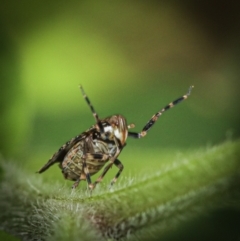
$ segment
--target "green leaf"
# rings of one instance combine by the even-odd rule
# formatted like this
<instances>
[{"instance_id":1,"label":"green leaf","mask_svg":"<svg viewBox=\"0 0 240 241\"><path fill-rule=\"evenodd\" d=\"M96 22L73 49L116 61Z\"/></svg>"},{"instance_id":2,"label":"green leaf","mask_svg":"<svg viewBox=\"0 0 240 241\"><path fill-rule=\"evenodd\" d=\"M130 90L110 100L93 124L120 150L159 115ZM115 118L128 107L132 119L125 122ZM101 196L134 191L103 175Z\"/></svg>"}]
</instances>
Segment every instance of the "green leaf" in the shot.
<instances>
[{"instance_id":1,"label":"green leaf","mask_svg":"<svg viewBox=\"0 0 240 241\"><path fill-rule=\"evenodd\" d=\"M59 183L55 185L44 183L40 176L30 175L13 164L2 161L4 175L0 191L1 196L0 203L1 212L0 216L1 228L26 240L31 239L58 240L99 240L128 238L132 240L147 240L162 237L178 226L183 222L207 213L212 210L218 210L225 207L239 208L240 189L238 184L240 180L240 141L232 142L228 141L218 146L195 151L176 161L171 161L164 167L150 176L131 180L121 180L112 190L108 190L103 184L98 186L91 196L88 191L81 187L72 192L66 187Z\"/></svg>"}]
</instances>

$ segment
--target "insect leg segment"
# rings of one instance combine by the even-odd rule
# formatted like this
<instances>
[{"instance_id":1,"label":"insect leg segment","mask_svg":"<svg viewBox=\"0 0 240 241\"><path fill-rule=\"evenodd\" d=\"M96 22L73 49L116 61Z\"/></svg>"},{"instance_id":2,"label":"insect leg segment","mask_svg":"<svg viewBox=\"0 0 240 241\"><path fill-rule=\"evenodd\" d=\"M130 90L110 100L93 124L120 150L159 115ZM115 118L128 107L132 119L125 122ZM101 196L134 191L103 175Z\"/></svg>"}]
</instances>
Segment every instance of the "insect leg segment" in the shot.
<instances>
[{"instance_id":1,"label":"insect leg segment","mask_svg":"<svg viewBox=\"0 0 240 241\"><path fill-rule=\"evenodd\" d=\"M91 110L92 113L96 121L98 126L101 133L105 132L104 131L102 124L98 116L98 115L95 110L90 101L90 100L84 91L83 87L81 85L79 86L82 93L83 97L86 101Z\"/></svg>"},{"instance_id":2,"label":"insect leg segment","mask_svg":"<svg viewBox=\"0 0 240 241\"><path fill-rule=\"evenodd\" d=\"M135 138L141 138L145 136L150 129L162 114L169 109L173 107L184 100L187 99L191 92L194 86L190 86L188 92L186 94L170 103L161 110L154 115L152 117L143 128L141 132L139 133L132 132L128 132L128 136Z\"/></svg>"},{"instance_id":3,"label":"insect leg segment","mask_svg":"<svg viewBox=\"0 0 240 241\"><path fill-rule=\"evenodd\" d=\"M78 188L76 187L78 186L81 179L79 177L72 186L72 189Z\"/></svg>"},{"instance_id":4,"label":"insect leg segment","mask_svg":"<svg viewBox=\"0 0 240 241\"><path fill-rule=\"evenodd\" d=\"M112 180L110 184L110 187L116 182L124 168L123 164L119 161L121 160L115 159L113 163L119 168L119 170L115 176Z\"/></svg>"},{"instance_id":5,"label":"insect leg segment","mask_svg":"<svg viewBox=\"0 0 240 241\"><path fill-rule=\"evenodd\" d=\"M116 174L115 178L111 181L110 185L112 186L116 181L123 169L123 165L121 163L118 159L116 159L120 153L123 148L123 147L119 141L115 138L114 140L117 147L117 150L114 156L109 156L108 158L110 162L104 169L102 173L93 184L93 188L99 183L100 183L106 174L112 166L114 164L120 169L118 173Z\"/></svg>"},{"instance_id":6,"label":"insect leg segment","mask_svg":"<svg viewBox=\"0 0 240 241\"><path fill-rule=\"evenodd\" d=\"M100 176L94 183L92 183L91 178L91 172L89 171L88 164L87 166L88 161L96 161L105 163L109 158L109 156L105 154L97 153L92 153L94 154L88 153L87 152L84 156L83 167L83 173L85 174L89 189L92 190L95 188L96 184L100 182L108 170ZM113 164L111 163L110 163L111 165ZM102 178L99 178L101 177L102 175ZM111 166L108 168L109 169ZM105 171L106 167L104 170Z\"/></svg>"},{"instance_id":7,"label":"insect leg segment","mask_svg":"<svg viewBox=\"0 0 240 241\"><path fill-rule=\"evenodd\" d=\"M91 190L93 189L92 184L92 183L88 167L87 166L86 159L86 155L83 155L82 158L83 162L82 163L82 172L85 177L86 180L88 184L88 186L90 189ZM81 176L79 176L79 177L72 186L72 189L74 189L78 186L80 181L81 181ZM76 173L71 169L71 172L75 173L77 175L78 175L77 171ZM64 169L63 172L64 174Z\"/></svg>"},{"instance_id":8,"label":"insect leg segment","mask_svg":"<svg viewBox=\"0 0 240 241\"><path fill-rule=\"evenodd\" d=\"M94 183L94 185L93 183L94 187L99 183L101 182L105 175L112 166L113 164L111 161L104 169L102 173L97 179Z\"/></svg>"},{"instance_id":9,"label":"insect leg segment","mask_svg":"<svg viewBox=\"0 0 240 241\"><path fill-rule=\"evenodd\" d=\"M94 187L99 183L101 182L105 175L109 170L112 166L114 163L119 169L119 170L115 176L112 180L110 184L110 189L112 186L117 180L124 168L123 164L117 159L115 159L114 162L111 162L105 167L103 172L102 173L94 183L93 185Z\"/></svg>"},{"instance_id":10,"label":"insect leg segment","mask_svg":"<svg viewBox=\"0 0 240 241\"><path fill-rule=\"evenodd\" d=\"M84 160L83 163L83 170L86 176L86 180L88 184L89 189L92 190L94 189L94 185L92 184L90 175L86 162L86 160Z\"/></svg>"},{"instance_id":11,"label":"insect leg segment","mask_svg":"<svg viewBox=\"0 0 240 241\"><path fill-rule=\"evenodd\" d=\"M97 153L87 153L85 154L86 160L90 161L94 160L103 161L107 161L109 159L109 155L105 154Z\"/></svg>"}]
</instances>

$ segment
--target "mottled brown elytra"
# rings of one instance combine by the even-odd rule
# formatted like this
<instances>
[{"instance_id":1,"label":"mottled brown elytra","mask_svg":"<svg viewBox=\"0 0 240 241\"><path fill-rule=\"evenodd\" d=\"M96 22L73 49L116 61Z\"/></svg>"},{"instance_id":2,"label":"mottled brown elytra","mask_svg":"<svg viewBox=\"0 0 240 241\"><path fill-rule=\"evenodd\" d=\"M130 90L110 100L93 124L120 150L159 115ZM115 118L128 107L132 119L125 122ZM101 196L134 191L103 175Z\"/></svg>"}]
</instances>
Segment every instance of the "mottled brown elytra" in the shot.
<instances>
[{"instance_id":1,"label":"mottled brown elytra","mask_svg":"<svg viewBox=\"0 0 240 241\"><path fill-rule=\"evenodd\" d=\"M127 137L140 138L144 137L161 115L167 110L184 100L187 99L191 92L193 86L191 86L186 94L172 102L155 114L152 117L143 128L141 132L130 132L129 129L134 128L134 124L127 125L126 119L121 115L114 115L104 119L100 119L94 109L89 99L80 85L80 87L83 96L91 110L96 122L92 127L64 144L38 172L41 173L48 169L52 165L58 162L63 174L65 178L74 181L72 188L76 188L81 180L86 180L88 184L89 189L93 190L98 183L102 180L105 175L112 166L114 164L119 170L110 183L111 187L115 183L123 170L124 167L118 158L119 155L126 144ZM92 175L100 171L109 160L109 163L103 170L102 174L98 177L96 181L92 183L91 178Z\"/></svg>"}]
</instances>

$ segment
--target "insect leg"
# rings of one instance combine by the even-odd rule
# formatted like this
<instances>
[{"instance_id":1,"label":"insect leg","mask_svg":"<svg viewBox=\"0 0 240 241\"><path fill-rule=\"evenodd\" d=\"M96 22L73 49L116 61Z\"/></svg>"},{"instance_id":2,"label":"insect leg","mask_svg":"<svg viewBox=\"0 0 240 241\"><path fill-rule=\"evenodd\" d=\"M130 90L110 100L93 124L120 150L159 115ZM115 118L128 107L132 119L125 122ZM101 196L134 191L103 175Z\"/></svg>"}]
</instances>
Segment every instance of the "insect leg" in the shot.
<instances>
[{"instance_id":1,"label":"insect leg","mask_svg":"<svg viewBox=\"0 0 240 241\"><path fill-rule=\"evenodd\" d=\"M86 178L89 187L91 191L92 190L94 189L97 183L101 182L101 181L107 172L109 170L113 163L112 162L110 163L105 167L103 172L101 176L93 183L92 184L90 176L92 175L92 168L91 168L87 166L91 164L89 164L88 161L95 161L95 163L102 163L104 166L104 164L108 159L109 161L109 155L105 154L97 153L86 153L85 155L85 159L83 163L83 171L86 176ZM91 166L94 166L92 163Z\"/></svg>"},{"instance_id":2,"label":"insect leg","mask_svg":"<svg viewBox=\"0 0 240 241\"><path fill-rule=\"evenodd\" d=\"M116 158L112 164L112 162L110 163L105 167L103 172L102 173L94 183L94 185L93 183L94 187L99 183L101 182L105 175L112 166L114 163L119 169L119 171L118 172L112 180L110 184L110 187L115 183L123 170L124 167L121 162L117 159Z\"/></svg>"},{"instance_id":3,"label":"insect leg","mask_svg":"<svg viewBox=\"0 0 240 241\"><path fill-rule=\"evenodd\" d=\"M86 180L88 184L88 186L90 189L91 190L93 189L91 180L89 171L87 166L86 159L85 157L83 160L82 168L82 172L85 174ZM72 189L74 189L78 186L80 181L81 181L81 176L79 176L77 180L76 180L72 186ZM65 170L65 169L69 167L67 165L66 168L64 168L62 172L63 172L63 175ZM72 170L70 171L74 173L77 175L79 174L77 173L76 173ZM65 178L67 177L66 175Z\"/></svg>"},{"instance_id":4,"label":"insect leg","mask_svg":"<svg viewBox=\"0 0 240 241\"><path fill-rule=\"evenodd\" d=\"M123 170L124 167L121 162L117 159L115 159L114 163L119 169L118 173L115 176L112 180L110 184L110 187L112 187L112 186L117 180ZM101 182L105 175L109 170L112 166L113 164L112 162L110 163L105 167L103 172L102 173L94 183L94 185L93 183L94 189L96 185Z\"/></svg>"},{"instance_id":5,"label":"insect leg","mask_svg":"<svg viewBox=\"0 0 240 241\"><path fill-rule=\"evenodd\" d=\"M86 162L86 160L84 160L83 163L83 169L84 173L86 176L86 180L88 184L89 189L92 191L94 189L94 185L92 184L90 175Z\"/></svg>"},{"instance_id":6,"label":"insect leg","mask_svg":"<svg viewBox=\"0 0 240 241\"><path fill-rule=\"evenodd\" d=\"M114 163L119 169L119 170L115 176L112 180L110 184L110 187L112 187L112 186L117 180L124 168L123 164L119 161L121 160L116 159L115 158Z\"/></svg>"},{"instance_id":7,"label":"insect leg","mask_svg":"<svg viewBox=\"0 0 240 241\"><path fill-rule=\"evenodd\" d=\"M80 84L79 88L80 87L83 97L86 101L91 110L92 113L96 121L98 126L99 126L100 132L103 133L104 131L102 124L98 116L98 115L95 110L90 101L90 100L84 91L83 87Z\"/></svg>"},{"instance_id":8,"label":"insect leg","mask_svg":"<svg viewBox=\"0 0 240 241\"><path fill-rule=\"evenodd\" d=\"M120 153L123 147L121 146L119 142L118 143L116 139L115 138L115 143L117 147L117 150L114 156L110 157L109 156L110 162L104 169L102 173L99 177L94 183L94 187L100 182L101 182L105 175L112 166L114 164L120 169L118 173L116 174L115 178L111 181L111 185L116 182L117 179L121 173L123 169L123 165L121 163L118 159L116 159L117 157ZM133 126L132 124L131 126Z\"/></svg>"},{"instance_id":9,"label":"insect leg","mask_svg":"<svg viewBox=\"0 0 240 241\"><path fill-rule=\"evenodd\" d=\"M192 89L195 86L190 86L188 92L186 94L170 103L154 115L152 117L143 128L141 132L139 133L132 132L128 132L128 136L135 138L141 138L145 136L150 129L162 114L169 109L173 107L184 100L187 99L190 94Z\"/></svg>"},{"instance_id":10,"label":"insect leg","mask_svg":"<svg viewBox=\"0 0 240 241\"><path fill-rule=\"evenodd\" d=\"M77 188L78 184L79 186L80 178L78 178L72 186L72 190L73 189Z\"/></svg>"},{"instance_id":11,"label":"insect leg","mask_svg":"<svg viewBox=\"0 0 240 241\"><path fill-rule=\"evenodd\" d=\"M85 173L86 180L88 184L88 186L91 192L93 190L94 186L92 184L90 175L89 170L87 164L87 156L88 158L87 151L87 144L85 141L83 147L82 163L82 171L84 175ZM80 176L79 179L81 178Z\"/></svg>"},{"instance_id":12,"label":"insect leg","mask_svg":"<svg viewBox=\"0 0 240 241\"><path fill-rule=\"evenodd\" d=\"M111 161L104 169L102 173L97 179L94 183L94 185L93 183L94 187L99 183L101 182L105 175L112 166L113 164Z\"/></svg>"}]
</instances>

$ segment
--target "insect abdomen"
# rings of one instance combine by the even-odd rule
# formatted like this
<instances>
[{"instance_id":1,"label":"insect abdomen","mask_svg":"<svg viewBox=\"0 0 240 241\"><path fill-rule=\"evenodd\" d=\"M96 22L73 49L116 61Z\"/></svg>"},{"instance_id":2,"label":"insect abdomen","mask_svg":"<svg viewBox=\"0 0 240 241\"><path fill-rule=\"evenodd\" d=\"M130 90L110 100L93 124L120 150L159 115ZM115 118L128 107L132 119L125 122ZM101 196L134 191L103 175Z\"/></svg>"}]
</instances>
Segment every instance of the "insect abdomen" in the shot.
<instances>
[{"instance_id":1,"label":"insect abdomen","mask_svg":"<svg viewBox=\"0 0 240 241\"><path fill-rule=\"evenodd\" d=\"M91 144L90 146L85 143L87 142L81 141L79 142L69 150L65 157L63 161L59 166L62 170L62 172L65 178L71 180L78 180L76 179L85 180L86 178L84 170L83 172L84 161L86 167L84 168L87 168L90 175L90 176L98 172L105 164L109 159L109 153L105 152L104 154L103 150L108 150L106 147L106 143L103 142L99 140L98 140L93 143L94 142L90 142ZM87 153L83 155L83 151L84 147L87 151L88 150L94 151L91 153L92 152L87 152Z\"/></svg>"}]
</instances>

